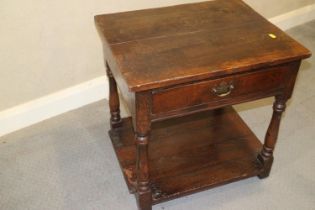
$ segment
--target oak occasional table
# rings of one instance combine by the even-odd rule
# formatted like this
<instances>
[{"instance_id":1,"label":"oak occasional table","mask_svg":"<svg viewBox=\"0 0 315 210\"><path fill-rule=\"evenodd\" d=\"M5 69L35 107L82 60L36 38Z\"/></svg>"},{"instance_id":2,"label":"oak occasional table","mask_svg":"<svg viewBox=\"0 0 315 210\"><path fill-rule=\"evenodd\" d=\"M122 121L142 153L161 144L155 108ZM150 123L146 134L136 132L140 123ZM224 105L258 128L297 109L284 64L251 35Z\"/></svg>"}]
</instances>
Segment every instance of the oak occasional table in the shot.
<instances>
[{"instance_id":1,"label":"oak occasional table","mask_svg":"<svg viewBox=\"0 0 315 210\"><path fill-rule=\"evenodd\" d=\"M109 134L128 187L131 193L135 193L139 210L150 210L154 204L252 176L264 178L269 175L273 160L273 153L278 133L281 115L285 109L287 100L291 97L301 60L311 56L309 51L261 16L240 0L217 0L207 2L95 16L96 25L102 39L110 92L109 100L111 129ZM257 138L235 111L231 105L259 99L275 95L272 118L262 145ZM121 118L118 88L131 113L131 117Z\"/></svg>"}]
</instances>

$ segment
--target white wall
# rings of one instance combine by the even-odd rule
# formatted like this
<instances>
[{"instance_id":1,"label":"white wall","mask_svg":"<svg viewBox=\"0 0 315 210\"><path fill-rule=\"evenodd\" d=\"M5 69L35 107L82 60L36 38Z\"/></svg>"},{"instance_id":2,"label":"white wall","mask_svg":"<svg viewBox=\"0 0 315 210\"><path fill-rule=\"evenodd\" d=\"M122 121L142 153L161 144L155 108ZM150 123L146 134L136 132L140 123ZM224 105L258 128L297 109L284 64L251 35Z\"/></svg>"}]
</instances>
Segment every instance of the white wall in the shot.
<instances>
[{"instance_id":1,"label":"white wall","mask_svg":"<svg viewBox=\"0 0 315 210\"><path fill-rule=\"evenodd\" d=\"M270 18L290 11L295 10L299 8L307 5L314 4L315 2L314 0L243 0L246 2L263 15L268 18Z\"/></svg>"},{"instance_id":2,"label":"white wall","mask_svg":"<svg viewBox=\"0 0 315 210\"><path fill-rule=\"evenodd\" d=\"M44 0L23 1L17 0L0 0L0 111L54 92L103 75L104 71L102 54L101 43L94 26L93 15L98 14L177 4L193 2L198 2L198 0L94 0L87 1L81 0L56 0L52 1ZM306 5L315 3L315 0L246 0L250 5L265 16L269 18Z\"/></svg>"}]
</instances>

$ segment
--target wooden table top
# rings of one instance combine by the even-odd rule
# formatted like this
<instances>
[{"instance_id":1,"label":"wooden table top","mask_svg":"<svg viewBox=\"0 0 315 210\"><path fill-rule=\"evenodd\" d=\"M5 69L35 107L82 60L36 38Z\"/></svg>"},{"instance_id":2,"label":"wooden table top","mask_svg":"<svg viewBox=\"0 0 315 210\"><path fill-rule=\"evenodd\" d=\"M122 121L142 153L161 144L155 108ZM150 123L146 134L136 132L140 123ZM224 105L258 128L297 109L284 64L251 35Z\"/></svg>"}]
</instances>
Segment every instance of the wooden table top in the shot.
<instances>
[{"instance_id":1,"label":"wooden table top","mask_svg":"<svg viewBox=\"0 0 315 210\"><path fill-rule=\"evenodd\" d=\"M106 57L111 66L113 73L122 77L130 91L141 91L168 86L231 74L306 58L310 56L310 52L297 42L269 22L240 0L215 0L199 3L189 4L160 8L110 14L95 16L95 22L103 41Z\"/></svg>"}]
</instances>

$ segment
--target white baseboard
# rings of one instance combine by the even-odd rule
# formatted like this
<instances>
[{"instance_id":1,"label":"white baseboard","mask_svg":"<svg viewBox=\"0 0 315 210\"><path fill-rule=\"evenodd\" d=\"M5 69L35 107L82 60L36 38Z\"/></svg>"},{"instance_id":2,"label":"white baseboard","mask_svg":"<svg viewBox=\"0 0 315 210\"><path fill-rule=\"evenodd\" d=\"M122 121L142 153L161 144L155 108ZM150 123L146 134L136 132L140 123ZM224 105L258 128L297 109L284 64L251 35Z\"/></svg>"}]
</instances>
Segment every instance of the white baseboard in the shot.
<instances>
[{"instance_id":1,"label":"white baseboard","mask_svg":"<svg viewBox=\"0 0 315 210\"><path fill-rule=\"evenodd\" d=\"M66 112L100 100L108 97L107 88L107 80L105 76L103 76L80 84L60 91L37 99L17 106L11 108L0 112L0 136L2 136L12 132L31 125L61 114Z\"/></svg>"},{"instance_id":2,"label":"white baseboard","mask_svg":"<svg viewBox=\"0 0 315 210\"><path fill-rule=\"evenodd\" d=\"M58 115L66 112L103 99L108 97L108 90L107 79L103 76L80 84L37 99L0 112L0 136L7 134ZM314 4L268 19L283 30L286 30L293 27L315 19L315 4Z\"/></svg>"},{"instance_id":3,"label":"white baseboard","mask_svg":"<svg viewBox=\"0 0 315 210\"><path fill-rule=\"evenodd\" d=\"M312 4L289 12L275 17L269 19L269 21L276 25L283 30L287 30L293 27L297 26L315 19L315 4Z\"/></svg>"}]
</instances>

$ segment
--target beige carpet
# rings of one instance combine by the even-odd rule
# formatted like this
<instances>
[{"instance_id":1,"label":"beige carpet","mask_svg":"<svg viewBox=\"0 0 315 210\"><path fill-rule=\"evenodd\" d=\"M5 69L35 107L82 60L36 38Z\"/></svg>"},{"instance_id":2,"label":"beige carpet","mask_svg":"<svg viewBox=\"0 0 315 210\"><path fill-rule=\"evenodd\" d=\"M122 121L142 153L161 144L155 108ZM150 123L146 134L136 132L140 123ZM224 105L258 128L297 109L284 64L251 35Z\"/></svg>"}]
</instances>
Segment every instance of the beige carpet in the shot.
<instances>
[{"instance_id":1,"label":"beige carpet","mask_svg":"<svg viewBox=\"0 0 315 210\"><path fill-rule=\"evenodd\" d=\"M128 192L113 151L107 132L109 128L107 102L103 101L76 110L6 136L0 139L0 210L130 210L137 209L135 199ZM315 56L303 63L292 100L288 103L288 107L282 123L279 139L276 150L273 169L269 178L261 180L255 177L157 205L152 209L179 210L301 210L315 209L315 62ZM272 113L271 106L273 99L267 99L236 106L242 116L248 123L258 137L263 138ZM315 53L315 21L287 31Z\"/></svg>"}]
</instances>

